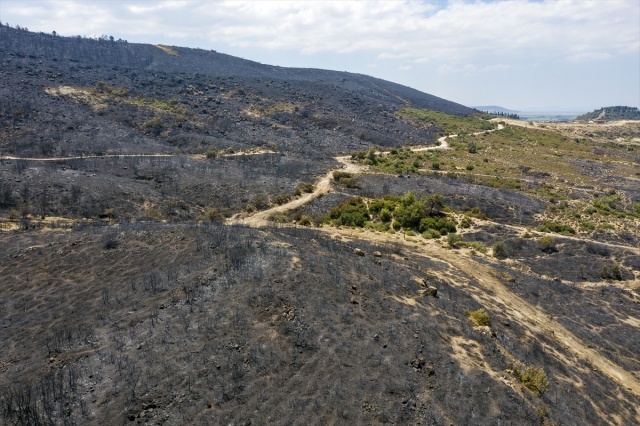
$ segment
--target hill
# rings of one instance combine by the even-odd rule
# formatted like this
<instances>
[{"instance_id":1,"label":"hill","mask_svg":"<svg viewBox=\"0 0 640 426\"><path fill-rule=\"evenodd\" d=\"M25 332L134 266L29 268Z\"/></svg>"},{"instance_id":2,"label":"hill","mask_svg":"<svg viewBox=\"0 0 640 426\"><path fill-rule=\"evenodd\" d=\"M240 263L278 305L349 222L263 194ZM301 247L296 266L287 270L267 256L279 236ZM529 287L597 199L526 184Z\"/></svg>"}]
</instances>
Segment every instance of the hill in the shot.
<instances>
[{"instance_id":1,"label":"hill","mask_svg":"<svg viewBox=\"0 0 640 426\"><path fill-rule=\"evenodd\" d=\"M606 107L595 110L589 113L586 113L576 117L576 120L606 120L610 121L621 120L640 120L640 111L637 107L619 106L614 106L610 107Z\"/></svg>"},{"instance_id":2,"label":"hill","mask_svg":"<svg viewBox=\"0 0 640 426\"><path fill-rule=\"evenodd\" d=\"M280 68L203 50L36 34L3 26L0 35L0 424L488 424L639 424L640 258L639 124L620 123L601 126L536 124L502 118L493 120L461 105L372 77L324 70Z\"/></svg>"}]
</instances>

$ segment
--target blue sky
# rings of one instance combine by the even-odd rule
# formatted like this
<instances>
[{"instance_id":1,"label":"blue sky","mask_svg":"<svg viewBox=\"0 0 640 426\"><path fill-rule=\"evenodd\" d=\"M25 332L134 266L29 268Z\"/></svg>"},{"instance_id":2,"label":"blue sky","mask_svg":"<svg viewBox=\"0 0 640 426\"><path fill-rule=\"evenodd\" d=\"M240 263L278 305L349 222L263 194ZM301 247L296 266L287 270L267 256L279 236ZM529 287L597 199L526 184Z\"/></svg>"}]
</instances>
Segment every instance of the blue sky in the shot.
<instances>
[{"instance_id":1,"label":"blue sky","mask_svg":"<svg viewBox=\"0 0 640 426\"><path fill-rule=\"evenodd\" d=\"M129 41L211 49L267 64L332 69L366 74L394 81L466 105L497 105L520 110L588 110L611 105L640 106L640 0L473 0L299 1L183 0L163 1L141 0L0 0L0 21L38 31L90 36L112 35Z\"/></svg>"}]
</instances>

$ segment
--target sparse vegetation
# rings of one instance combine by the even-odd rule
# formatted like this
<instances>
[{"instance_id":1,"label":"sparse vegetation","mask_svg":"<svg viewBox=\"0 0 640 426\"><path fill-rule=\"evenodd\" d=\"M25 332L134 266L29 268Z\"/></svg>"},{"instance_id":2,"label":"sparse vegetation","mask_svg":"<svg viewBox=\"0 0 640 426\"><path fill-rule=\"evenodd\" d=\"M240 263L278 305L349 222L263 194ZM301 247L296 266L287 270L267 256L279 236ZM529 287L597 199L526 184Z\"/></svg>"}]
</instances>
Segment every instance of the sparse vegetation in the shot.
<instances>
[{"instance_id":1,"label":"sparse vegetation","mask_svg":"<svg viewBox=\"0 0 640 426\"><path fill-rule=\"evenodd\" d=\"M640 338L634 319L638 317L637 252L640 199L636 185L639 124L514 126L497 130L497 123L462 106L368 76L309 69L278 69L199 49L171 48L181 55L173 58L167 50L109 39L68 38L0 26L0 223L2 294L0 302L0 424L157 424L254 424L315 422L330 424L537 424L541 421L563 424L634 423L640 365L634 345ZM539 395L557 381L557 391L538 400L503 376L509 362L515 363L514 379ZM498 262L479 253L501 253L500 245L511 261ZM438 112L397 108L403 105L430 105ZM355 152L344 169L335 169L345 152ZM457 133L439 148L437 138ZM613 390L615 398L602 398L602 389Z\"/></svg>"},{"instance_id":2,"label":"sparse vegetation","mask_svg":"<svg viewBox=\"0 0 640 426\"><path fill-rule=\"evenodd\" d=\"M515 377L532 392L538 396L545 392L549 387L549 383L546 374L543 369L532 366L526 366L523 371L512 365L507 369L510 370Z\"/></svg>"},{"instance_id":3,"label":"sparse vegetation","mask_svg":"<svg viewBox=\"0 0 640 426\"><path fill-rule=\"evenodd\" d=\"M360 184L357 179L347 172L335 171L333 174L333 179L341 186L348 188L359 188Z\"/></svg>"},{"instance_id":4,"label":"sparse vegetation","mask_svg":"<svg viewBox=\"0 0 640 426\"><path fill-rule=\"evenodd\" d=\"M491 327L491 320L489 314L483 309L479 309L473 311L467 312L469 317L476 326L482 326Z\"/></svg>"},{"instance_id":5,"label":"sparse vegetation","mask_svg":"<svg viewBox=\"0 0 640 426\"><path fill-rule=\"evenodd\" d=\"M398 115L403 118L410 120L415 120L418 124L427 123L441 128L445 134L469 134L475 132L490 130L496 128L496 124L487 120L485 115L479 114L466 117L458 117L431 110L423 110L411 108L404 108L398 111Z\"/></svg>"},{"instance_id":6,"label":"sparse vegetation","mask_svg":"<svg viewBox=\"0 0 640 426\"><path fill-rule=\"evenodd\" d=\"M555 239L551 236L546 235L548 236L543 236L538 239L538 244L541 250L546 253L551 253L556 252L558 251L556 246Z\"/></svg>"},{"instance_id":7,"label":"sparse vegetation","mask_svg":"<svg viewBox=\"0 0 640 426\"><path fill-rule=\"evenodd\" d=\"M505 259L509 256L508 255L505 245L503 242L498 242L493 245L492 249L493 257L497 258L498 259Z\"/></svg>"},{"instance_id":8,"label":"sparse vegetation","mask_svg":"<svg viewBox=\"0 0 640 426\"><path fill-rule=\"evenodd\" d=\"M560 234L571 235L575 235L576 233L575 229L568 225L553 222L549 221L545 221L536 229L540 232L551 232Z\"/></svg>"}]
</instances>

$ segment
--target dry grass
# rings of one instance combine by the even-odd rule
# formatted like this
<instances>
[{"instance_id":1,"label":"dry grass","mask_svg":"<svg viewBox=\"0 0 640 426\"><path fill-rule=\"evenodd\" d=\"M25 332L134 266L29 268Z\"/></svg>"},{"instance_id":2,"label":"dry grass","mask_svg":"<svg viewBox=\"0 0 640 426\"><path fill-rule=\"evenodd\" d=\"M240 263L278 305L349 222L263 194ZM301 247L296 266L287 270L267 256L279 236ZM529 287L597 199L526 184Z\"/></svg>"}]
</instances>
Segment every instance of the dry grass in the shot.
<instances>
[{"instance_id":1,"label":"dry grass","mask_svg":"<svg viewBox=\"0 0 640 426\"><path fill-rule=\"evenodd\" d=\"M159 44L155 46L160 49L166 53L171 56L180 56L179 52L170 46Z\"/></svg>"}]
</instances>

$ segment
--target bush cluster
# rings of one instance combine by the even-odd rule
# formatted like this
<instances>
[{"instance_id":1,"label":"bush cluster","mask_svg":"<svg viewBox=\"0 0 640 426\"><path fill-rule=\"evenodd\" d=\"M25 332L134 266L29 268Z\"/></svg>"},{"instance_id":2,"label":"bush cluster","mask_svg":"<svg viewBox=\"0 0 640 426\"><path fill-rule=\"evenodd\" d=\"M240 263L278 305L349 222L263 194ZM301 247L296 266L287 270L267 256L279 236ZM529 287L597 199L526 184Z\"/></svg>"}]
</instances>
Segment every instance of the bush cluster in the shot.
<instances>
[{"instance_id":1,"label":"bush cluster","mask_svg":"<svg viewBox=\"0 0 640 426\"><path fill-rule=\"evenodd\" d=\"M342 202L331 210L326 221L338 225L344 225L370 228L381 231L386 231L392 228L397 229L403 228L407 232L420 233L426 238L438 238L443 235L456 232L456 223L443 212L445 207L440 194L417 198L411 191L402 196L394 196L388 195L383 198L373 200L367 205L362 198L358 197Z\"/></svg>"},{"instance_id":2,"label":"bush cluster","mask_svg":"<svg viewBox=\"0 0 640 426\"><path fill-rule=\"evenodd\" d=\"M364 227L366 222L370 219L367 207L362 198L356 197L341 203L330 211L328 217L332 224L357 227Z\"/></svg>"},{"instance_id":3,"label":"bush cluster","mask_svg":"<svg viewBox=\"0 0 640 426\"><path fill-rule=\"evenodd\" d=\"M347 172L337 171L333 171L333 179L341 186L348 188L360 188L360 184L358 180L351 175L351 174Z\"/></svg>"},{"instance_id":4,"label":"bush cluster","mask_svg":"<svg viewBox=\"0 0 640 426\"><path fill-rule=\"evenodd\" d=\"M567 235L575 235L576 233L575 229L568 225L562 224L557 223L549 221L545 221L540 225L538 226L537 230L541 232L550 232L562 234Z\"/></svg>"}]
</instances>

